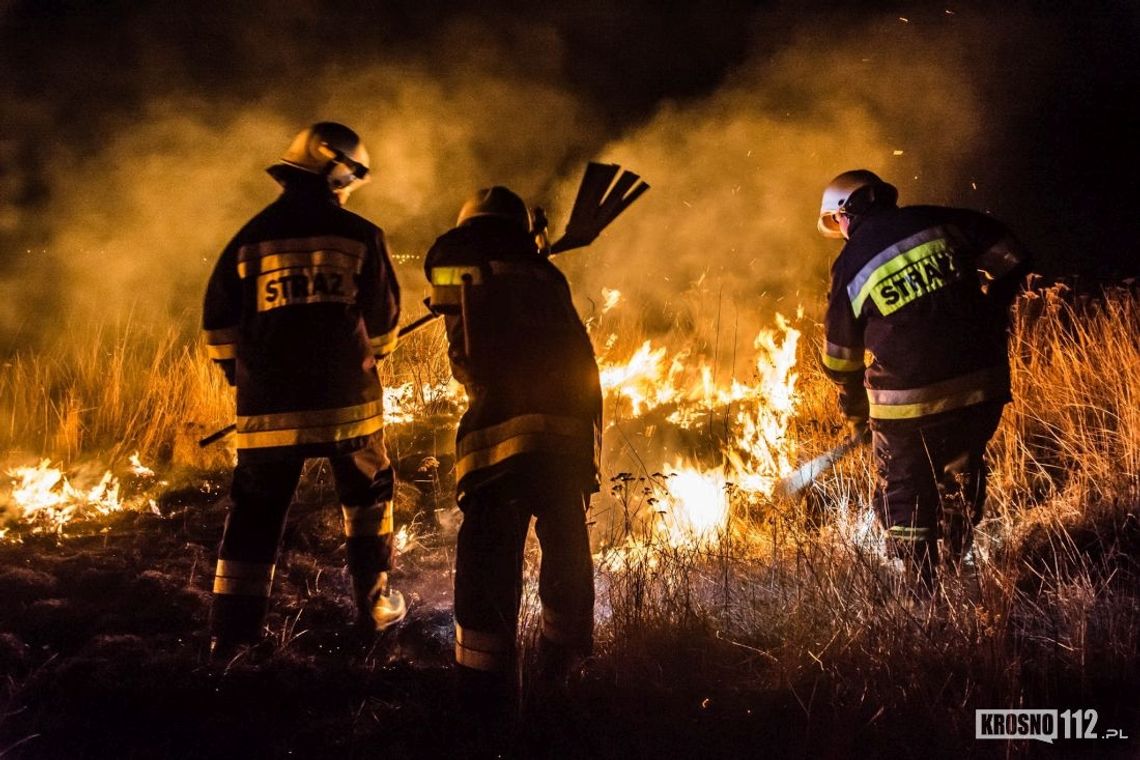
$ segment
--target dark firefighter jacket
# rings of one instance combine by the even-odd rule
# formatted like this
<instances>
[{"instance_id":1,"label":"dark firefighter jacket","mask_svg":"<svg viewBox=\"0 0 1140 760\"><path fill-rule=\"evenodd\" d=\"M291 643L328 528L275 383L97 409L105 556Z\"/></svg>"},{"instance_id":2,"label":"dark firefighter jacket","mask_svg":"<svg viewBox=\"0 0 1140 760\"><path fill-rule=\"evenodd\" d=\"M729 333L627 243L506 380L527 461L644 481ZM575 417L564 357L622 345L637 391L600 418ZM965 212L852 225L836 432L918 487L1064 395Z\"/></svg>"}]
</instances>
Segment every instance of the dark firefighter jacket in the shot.
<instances>
[{"instance_id":1,"label":"dark firefighter jacket","mask_svg":"<svg viewBox=\"0 0 1140 760\"><path fill-rule=\"evenodd\" d=\"M507 222L493 217L477 217L439 237L425 259L425 271L432 285L432 309L445 314L453 376L466 388L469 404L457 434L456 470L460 498L505 472L546 467L590 490L597 488L602 403L597 365L588 335L573 305L565 275L536 251L534 239Z\"/></svg>"},{"instance_id":2,"label":"dark firefighter jacket","mask_svg":"<svg viewBox=\"0 0 1140 760\"><path fill-rule=\"evenodd\" d=\"M1009 306L1030 263L1028 254L1001 223L976 211L928 206L883 209L860 219L832 268L822 361L826 373L841 387L840 405L847 416L885 421L919 418L988 401L1009 401L1010 388L1007 340Z\"/></svg>"},{"instance_id":3,"label":"dark firefighter jacket","mask_svg":"<svg viewBox=\"0 0 1140 760\"><path fill-rule=\"evenodd\" d=\"M280 197L247 223L224 249L210 279L204 303L204 326L209 357L235 371L237 391L236 447L248 456L271 459L285 455L326 456L359 450L383 425L382 393L375 362L395 349L399 312L399 291L381 229L339 206L320 177L291 180Z\"/></svg>"}]
</instances>

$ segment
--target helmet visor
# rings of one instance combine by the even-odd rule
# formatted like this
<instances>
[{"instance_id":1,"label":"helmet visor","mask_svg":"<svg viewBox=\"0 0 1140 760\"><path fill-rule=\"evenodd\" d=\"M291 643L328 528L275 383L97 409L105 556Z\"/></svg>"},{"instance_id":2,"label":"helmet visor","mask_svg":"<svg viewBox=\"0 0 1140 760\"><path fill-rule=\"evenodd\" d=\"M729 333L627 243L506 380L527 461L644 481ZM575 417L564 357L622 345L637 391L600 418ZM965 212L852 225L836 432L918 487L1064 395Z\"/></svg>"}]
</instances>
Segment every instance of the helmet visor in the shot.
<instances>
[{"instance_id":1,"label":"helmet visor","mask_svg":"<svg viewBox=\"0 0 1140 760\"><path fill-rule=\"evenodd\" d=\"M839 212L821 212L817 225L818 231L825 237L839 239L844 237L838 220Z\"/></svg>"}]
</instances>

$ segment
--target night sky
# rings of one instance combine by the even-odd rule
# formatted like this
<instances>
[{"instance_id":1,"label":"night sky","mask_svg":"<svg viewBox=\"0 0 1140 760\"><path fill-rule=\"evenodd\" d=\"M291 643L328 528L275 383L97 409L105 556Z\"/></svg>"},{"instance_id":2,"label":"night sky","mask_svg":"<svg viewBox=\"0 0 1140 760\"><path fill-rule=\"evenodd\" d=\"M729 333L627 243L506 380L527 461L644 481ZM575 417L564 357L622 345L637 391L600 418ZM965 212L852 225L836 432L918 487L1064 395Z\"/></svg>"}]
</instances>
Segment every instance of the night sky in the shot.
<instances>
[{"instance_id":1,"label":"night sky","mask_svg":"<svg viewBox=\"0 0 1140 760\"><path fill-rule=\"evenodd\" d=\"M864 165L899 185L903 200L979 207L1004 220L1034 249L1046 274L1128 275L1137 271L1132 215L1138 187L1136 94L1140 89L1140 7L1135 3L747 3L722 0L666 9L652 2L518 3L329 2L171 3L0 2L0 344L35 339L37 315L107 308L142 290L162 295L162 312L190 323L212 257L238 225L271 198L275 189L260 172L296 131L314 119L341 119L360 130L373 153L377 179L354 208L387 228L397 250L413 258L447 227L467 191L492 182L511 184L530 199L564 210L582 163L596 157L629 164L655 187L610 244L629 248L639 276L665 258L669 288L712 272L754 293L818 293L835 247L815 237L814 217L822 184L840 171ZM623 275L577 262L567 266L586 288Z\"/></svg>"}]
</instances>

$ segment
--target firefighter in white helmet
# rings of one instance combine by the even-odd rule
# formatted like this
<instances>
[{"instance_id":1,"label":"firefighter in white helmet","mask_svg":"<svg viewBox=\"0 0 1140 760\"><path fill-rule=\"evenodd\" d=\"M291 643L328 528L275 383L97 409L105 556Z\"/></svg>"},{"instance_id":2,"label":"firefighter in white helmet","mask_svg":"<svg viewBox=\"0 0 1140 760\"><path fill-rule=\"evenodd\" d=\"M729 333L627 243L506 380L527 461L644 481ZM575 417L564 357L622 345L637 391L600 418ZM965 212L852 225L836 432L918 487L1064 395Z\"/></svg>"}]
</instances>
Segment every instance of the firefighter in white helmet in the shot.
<instances>
[{"instance_id":1,"label":"firefighter in white helmet","mask_svg":"<svg viewBox=\"0 0 1140 760\"><path fill-rule=\"evenodd\" d=\"M840 388L840 406L855 437L871 435L878 476L875 497L876 514L886 527L888 546L903 561L917 590L933 590L941 547L948 564L957 567L969 547L973 528L982 516L986 485L985 449L999 422L1004 404L1011 400L1007 339L1010 306L1030 269L1030 255L1001 223L977 211L931 206L897 207L897 189L866 169L838 174L824 191L817 226L822 235L847 241L833 265L821 360L825 371Z\"/></svg>"},{"instance_id":2,"label":"firefighter in white helmet","mask_svg":"<svg viewBox=\"0 0 1140 760\"><path fill-rule=\"evenodd\" d=\"M490 723L508 716L516 695L517 635L524 545L532 515L542 552L539 582L542 618L539 642L539 678L554 686L577 657L590 653L592 642L594 587L586 517L590 494L597 490L602 403L598 371L590 339L574 307L567 279L538 248L530 212L520 197L503 186L479 190L461 207L456 226L436 240L425 260L425 272L432 286L431 308L444 314L453 376L465 386L469 404L457 431L456 475L458 503L464 515L458 539L455 582L456 659L460 678L460 697L468 715L483 714Z\"/></svg>"},{"instance_id":3,"label":"firefighter in white helmet","mask_svg":"<svg viewBox=\"0 0 1140 760\"><path fill-rule=\"evenodd\" d=\"M339 123L320 122L302 131L268 172L283 188L280 196L245 225L224 249L211 276L205 298L203 323L209 355L237 388L236 465L215 579L211 631L214 647L224 654L261 638L285 518L306 457L329 457L343 514L348 564L361 626L372 632L398 623L406 611L401 595L387 587L393 559L393 472L384 445L382 395L376 364L395 348L399 315L399 290L382 230L342 207L350 193L369 179L369 157L357 133Z\"/></svg>"}]
</instances>

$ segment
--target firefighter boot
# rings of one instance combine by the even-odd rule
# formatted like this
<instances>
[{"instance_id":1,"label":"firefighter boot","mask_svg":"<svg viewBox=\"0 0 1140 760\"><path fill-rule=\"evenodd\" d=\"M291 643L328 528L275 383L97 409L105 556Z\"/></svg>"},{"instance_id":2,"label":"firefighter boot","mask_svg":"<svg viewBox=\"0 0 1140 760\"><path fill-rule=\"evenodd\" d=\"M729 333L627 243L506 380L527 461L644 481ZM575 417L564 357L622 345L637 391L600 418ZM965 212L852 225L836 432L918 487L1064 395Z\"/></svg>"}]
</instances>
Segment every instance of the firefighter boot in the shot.
<instances>
[{"instance_id":1,"label":"firefighter boot","mask_svg":"<svg viewBox=\"0 0 1140 760\"><path fill-rule=\"evenodd\" d=\"M888 548L893 555L903 560L904 581L908 591L919 601L931 600L936 587L938 555L937 544L932 540L923 540L919 541L888 539Z\"/></svg>"},{"instance_id":2,"label":"firefighter boot","mask_svg":"<svg viewBox=\"0 0 1140 760\"><path fill-rule=\"evenodd\" d=\"M516 737L518 714L519 687L517 673L513 668L506 671L484 671L456 665L457 709L457 734L464 757L485 758L509 756Z\"/></svg>"},{"instance_id":3,"label":"firefighter boot","mask_svg":"<svg viewBox=\"0 0 1140 760\"><path fill-rule=\"evenodd\" d=\"M564 691L569 681L588 653L579 647L573 647L552 641L544 636L539 636L536 660L536 674L538 683L542 688Z\"/></svg>"},{"instance_id":4,"label":"firefighter boot","mask_svg":"<svg viewBox=\"0 0 1140 760\"><path fill-rule=\"evenodd\" d=\"M587 757L593 754L589 739L588 719L575 702L572 691L582 676L582 667L588 652L579 647L569 646L541 636L536 646L533 674L523 691L520 726L524 746L559 747L562 755L569 757Z\"/></svg>"},{"instance_id":5,"label":"firefighter boot","mask_svg":"<svg viewBox=\"0 0 1140 760\"><path fill-rule=\"evenodd\" d=\"M406 615L407 610L403 595L398 591L390 588L388 573L382 572L377 575L365 577L357 576L353 578L354 590L358 616L358 624L364 630L377 633L388 629L402 621Z\"/></svg>"},{"instance_id":6,"label":"firefighter boot","mask_svg":"<svg viewBox=\"0 0 1140 760\"><path fill-rule=\"evenodd\" d=\"M954 510L946 509L943 516L943 543L946 550L946 560L949 566L956 571L960 570L963 559L972 546L973 536L973 525L960 510Z\"/></svg>"},{"instance_id":7,"label":"firefighter boot","mask_svg":"<svg viewBox=\"0 0 1140 760\"><path fill-rule=\"evenodd\" d=\"M230 661L241 649L258 643L262 637L262 628L268 610L269 598L260 596L217 594L214 598L211 610L210 627L210 660L217 662Z\"/></svg>"}]
</instances>

